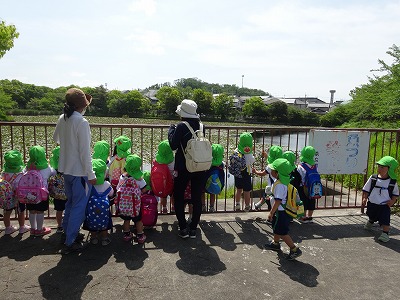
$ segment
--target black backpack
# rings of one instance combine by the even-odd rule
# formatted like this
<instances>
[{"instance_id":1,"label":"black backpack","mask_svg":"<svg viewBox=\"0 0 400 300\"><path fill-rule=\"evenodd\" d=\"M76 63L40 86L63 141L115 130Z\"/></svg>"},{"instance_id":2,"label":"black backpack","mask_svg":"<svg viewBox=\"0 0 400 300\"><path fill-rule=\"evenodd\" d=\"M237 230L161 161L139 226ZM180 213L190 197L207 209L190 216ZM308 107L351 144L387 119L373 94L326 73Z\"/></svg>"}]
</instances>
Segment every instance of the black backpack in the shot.
<instances>
[{"instance_id":1,"label":"black backpack","mask_svg":"<svg viewBox=\"0 0 400 300\"><path fill-rule=\"evenodd\" d=\"M379 175L375 174L371 176L371 186L369 191L369 195L371 193L374 188L386 189L386 188L378 186L376 186L377 182L378 176ZM391 199L393 195L393 191L396 183L397 182L396 179L394 179L390 178L390 181L387 189L388 189L390 199Z\"/></svg>"}]
</instances>

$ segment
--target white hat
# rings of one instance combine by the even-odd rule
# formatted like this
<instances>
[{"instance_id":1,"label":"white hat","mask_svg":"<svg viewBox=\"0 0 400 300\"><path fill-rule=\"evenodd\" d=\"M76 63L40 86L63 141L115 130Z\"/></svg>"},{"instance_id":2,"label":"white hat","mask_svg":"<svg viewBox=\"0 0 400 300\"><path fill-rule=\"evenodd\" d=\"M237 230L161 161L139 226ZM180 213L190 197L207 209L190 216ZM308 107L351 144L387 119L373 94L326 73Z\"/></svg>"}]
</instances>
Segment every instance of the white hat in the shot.
<instances>
[{"instance_id":1,"label":"white hat","mask_svg":"<svg viewBox=\"0 0 400 300\"><path fill-rule=\"evenodd\" d=\"M181 102L181 104L177 106L176 112L180 117L185 118L199 118L199 116L196 111L197 109L197 105L193 100L185 99Z\"/></svg>"}]
</instances>

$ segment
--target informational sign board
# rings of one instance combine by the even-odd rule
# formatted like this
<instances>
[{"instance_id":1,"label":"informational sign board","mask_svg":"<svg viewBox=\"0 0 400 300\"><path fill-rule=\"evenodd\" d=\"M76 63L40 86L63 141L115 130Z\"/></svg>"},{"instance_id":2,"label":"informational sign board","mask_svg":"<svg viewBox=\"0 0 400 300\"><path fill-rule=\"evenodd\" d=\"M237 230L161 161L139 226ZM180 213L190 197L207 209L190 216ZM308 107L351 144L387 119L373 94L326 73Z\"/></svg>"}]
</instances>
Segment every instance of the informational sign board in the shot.
<instances>
[{"instance_id":1,"label":"informational sign board","mask_svg":"<svg viewBox=\"0 0 400 300\"><path fill-rule=\"evenodd\" d=\"M368 131L349 131L343 130L339 131L321 130L310 130L308 145L312 145L316 150L315 160L318 165L318 170L320 174L366 174L367 170L368 157L370 134Z\"/></svg>"}]
</instances>

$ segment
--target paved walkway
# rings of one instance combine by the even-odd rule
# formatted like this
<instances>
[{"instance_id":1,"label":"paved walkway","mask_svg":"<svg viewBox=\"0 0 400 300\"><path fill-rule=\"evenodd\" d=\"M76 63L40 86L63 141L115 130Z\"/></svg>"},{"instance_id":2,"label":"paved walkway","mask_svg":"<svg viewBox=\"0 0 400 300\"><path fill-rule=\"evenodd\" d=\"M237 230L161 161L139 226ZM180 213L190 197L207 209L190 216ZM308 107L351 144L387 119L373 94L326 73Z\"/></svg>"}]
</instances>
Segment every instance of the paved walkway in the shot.
<instances>
[{"instance_id":1,"label":"paved walkway","mask_svg":"<svg viewBox=\"0 0 400 300\"><path fill-rule=\"evenodd\" d=\"M302 225L296 222L291 225L291 235L303 250L303 255L296 261L287 261L282 254L264 250L262 246L271 235L271 228L258 219L266 214L257 212L233 214L203 214L197 239L182 240L177 235L177 227L174 216L160 216L156 228L147 230L148 240L144 246L122 242L121 221L115 217L115 231L112 235L113 242L109 246L91 245L81 254L74 253L63 257L58 252L60 247L58 234L54 233L43 238L36 238L14 234L10 237L0 233L0 299L180 299L319 299L397 299L400 294L399 276L400 228L400 217L392 216L393 229L391 242L384 244L375 241L381 230L375 226L373 232L367 232L362 228L367 218L356 210L320 210L315 213L315 223ZM46 220L47 224L55 226L54 221ZM285 245L284 252L289 251Z\"/></svg>"}]
</instances>

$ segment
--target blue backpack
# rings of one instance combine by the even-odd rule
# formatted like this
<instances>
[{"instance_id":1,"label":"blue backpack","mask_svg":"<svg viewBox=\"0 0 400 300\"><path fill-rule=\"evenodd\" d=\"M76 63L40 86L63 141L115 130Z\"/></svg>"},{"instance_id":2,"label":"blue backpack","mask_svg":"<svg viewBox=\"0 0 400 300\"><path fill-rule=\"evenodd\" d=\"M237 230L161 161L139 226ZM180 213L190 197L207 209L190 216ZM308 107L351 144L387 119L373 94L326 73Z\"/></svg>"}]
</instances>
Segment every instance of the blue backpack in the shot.
<instances>
[{"instance_id":1,"label":"blue backpack","mask_svg":"<svg viewBox=\"0 0 400 300\"><path fill-rule=\"evenodd\" d=\"M112 226L112 221L108 196L112 188L111 185L107 190L102 193L98 193L94 187L92 187L91 194L86 208L86 212L85 229L92 231L100 231L110 229Z\"/></svg>"},{"instance_id":2,"label":"blue backpack","mask_svg":"<svg viewBox=\"0 0 400 300\"><path fill-rule=\"evenodd\" d=\"M220 194L224 187L224 172L222 167L213 166L207 173L207 178L205 186L207 193L216 195Z\"/></svg>"},{"instance_id":3,"label":"blue backpack","mask_svg":"<svg viewBox=\"0 0 400 300\"><path fill-rule=\"evenodd\" d=\"M323 191L320 174L318 173L316 165L310 168L306 163L302 163L301 166L306 170L305 183L305 192L308 197L312 199L318 199L322 197L322 193Z\"/></svg>"}]
</instances>

